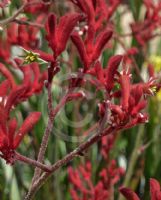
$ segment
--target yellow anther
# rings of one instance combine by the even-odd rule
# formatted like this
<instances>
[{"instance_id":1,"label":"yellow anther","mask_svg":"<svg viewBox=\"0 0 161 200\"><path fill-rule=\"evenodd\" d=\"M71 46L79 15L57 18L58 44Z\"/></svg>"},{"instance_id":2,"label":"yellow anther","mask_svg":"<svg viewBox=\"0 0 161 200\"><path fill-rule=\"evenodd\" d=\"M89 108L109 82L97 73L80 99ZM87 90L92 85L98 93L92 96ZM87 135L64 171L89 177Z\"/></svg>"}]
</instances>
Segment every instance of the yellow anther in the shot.
<instances>
[{"instance_id":1,"label":"yellow anther","mask_svg":"<svg viewBox=\"0 0 161 200\"><path fill-rule=\"evenodd\" d=\"M29 64L33 62L38 61L38 55L33 53L34 52L29 51L31 52L26 52L26 55L24 61L25 59L25 62Z\"/></svg>"}]
</instances>

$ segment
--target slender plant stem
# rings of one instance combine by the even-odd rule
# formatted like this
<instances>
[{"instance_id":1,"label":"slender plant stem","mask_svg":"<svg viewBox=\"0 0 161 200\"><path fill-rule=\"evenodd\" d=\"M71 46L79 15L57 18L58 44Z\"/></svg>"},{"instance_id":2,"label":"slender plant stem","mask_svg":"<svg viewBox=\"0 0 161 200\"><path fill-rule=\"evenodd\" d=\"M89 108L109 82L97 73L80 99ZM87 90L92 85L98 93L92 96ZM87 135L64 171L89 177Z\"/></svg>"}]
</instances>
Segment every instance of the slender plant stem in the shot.
<instances>
[{"instance_id":1,"label":"slender plant stem","mask_svg":"<svg viewBox=\"0 0 161 200\"><path fill-rule=\"evenodd\" d=\"M106 107L106 111L104 116L102 120L100 121L100 125L98 129L97 134L92 137L90 137L87 141L83 143L73 151L67 155L62 159L56 162L52 167L50 173L48 173L42 174L43 175L39 178L40 174L41 176L41 171L37 168L37 172L35 169L35 173L32 182L31 186L28 193L26 197L26 200L31 199L39 188L47 178L59 168L64 165L75 157L81 155L83 155L84 150L88 149L91 145L99 140L105 133L105 136L107 131L107 135L108 134L112 132L114 128L112 127L111 127L104 131L104 127L106 123L108 117L107 106ZM44 157L45 150L47 146L48 142L49 135L52 129L52 120L53 121L56 114L61 108L65 103L68 97L72 91L74 89L70 88L68 92L62 99L61 101L53 111L49 113L53 116L50 116L49 119L51 127L50 128L47 132L47 134L45 133L43 138L39 153L39 156L42 156ZM50 95L51 95L49 90L48 93L48 104L52 103L51 102ZM38 161L41 162L42 162L43 158L41 161L40 157L38 157ZM49 110L50 108L50 106L52 105L48 105Z\"/></svg>"},{"instance_id":2,"label":"slender plant stem","mask_svg":"<svg viewBox=\"0 0 161 200\"><path fill-rule=\"evenodd\" d=\"M39 28L44 28L44 25L42 24L36 23L34 22L21 20L17 19L13 19L12 21L18 24L22 25L26 25L33 26Z\"/></svg>"},{"instance_id":3,"label":"slender plant stem","mask_svg":"<svg viewBox=\"0 0 161 200\"><path fill-rule=\"evenodd\" d=\"M25 7L36 4L40 3L40 1L31 1L33 2L28 2L23 4L12 16L6 19L0 21L0 26L4 26L8 24L14 20L21 12L23 12Z\"/></svg>"},{"instance_id":4,"label":"slender plant stem","mask_svg":"<svg viewBox=\"0 0 161 200\"><path fill-rule=\"evenodd\" d=\"M44 171L49 172L51 171L51 166L48 166L41 163L37 161L24 156L16 152L15 155L15 160L16 160L26 163L35 167L37 167Z\"/></svg>"},{"instance_id":5,"label":"slender plant stem","mask_svg":"<svg viewBox=\"0 0 161 200\"><path fill-rule=\"evenodd\" d=\"M98 133L91 137L86 141L79 146L74 150L63 158L64 159L58 160L53 166L52 164L51 172L43 173L39 179L35 182L31 190L30 190L25 198L25 200L29 200L33 199L34 196L39 189L50 176L58 169L69 162L70 161L74 159L74 158L78 156L83 155L83 152L87 150L90 146L96 142L98 142L102 137L106 135L111 134L119 130L119 128L118 128L111 127L107 128L103 131L100 129L102 132L98 132Z\"/></svg>"},{"instance_id":6,"label":"slender plant stem","mask_svg":"<svg viewBox=\"0 0 161 200\"><path fill-rule=\"evenodd\" d=\"M43 162L45 153L47 146L50 134L52 130L53 124L53 119L54 119L52 115L51 116L52 112L52 99L51 84L53 83L49 82L48 83L47 89L48 91L48 108L49 116L48 123L43 136L41 144L38 155L37 161L41 163ZM36 166L34 174L32 181L31 188L34 183L34 182L41 173L41 172L40 168L37 168Z\"/></svg>"},{"instance_id":7,"label":"slender plant stem","mask_svg":"<svg viewBox=\"0 0 161 200\"><path fill-rule=\"evenodd\" d=\"M140 147L142 143L142 139L144 135L144 125L140 125L139 128L139 129L136 139L135 145L129 161L128 164L129 162L129 164L125 178L123 184L124 187L128 187L132 176L133 174L136 163L139 156L138 150ZM123 200L124 199L120 194L118 199L120 200Z\"/></svg>"},{"instance_id":8,"label":"slender plant stem","mask_svg":"<svg viewBox=\"0 0 161 200\"><path fill-rule=\"evenodd\" d=\"M65 104L68 97L68 93L69 94L68 92L61 100L59 104L56 107L56 108L51 111L51 105L52 103L50 97L51 99L51 94L49 94L49 96L48 103L49 101L48 108L50 109L49 113L49 117L47 126L44 133L40 148L37 161L41 163L43 162L45 153L48 143L49 137L53 127L53 122L56 115ZM40 175L41 171L39 168L35 168L35 171L34 176L32 182L32 186L34 182ZM52 92L47 91L50 93Z\"/></svg>"}]
</instances>

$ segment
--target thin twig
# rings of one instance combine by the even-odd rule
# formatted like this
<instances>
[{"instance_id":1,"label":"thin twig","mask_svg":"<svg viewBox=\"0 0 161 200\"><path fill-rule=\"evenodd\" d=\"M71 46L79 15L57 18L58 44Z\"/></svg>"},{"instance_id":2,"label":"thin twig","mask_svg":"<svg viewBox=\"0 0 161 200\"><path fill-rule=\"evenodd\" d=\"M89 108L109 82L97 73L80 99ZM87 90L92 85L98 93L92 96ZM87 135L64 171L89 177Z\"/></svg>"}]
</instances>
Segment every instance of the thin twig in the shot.
<instances>
[{"instance_id":1,"label":"thin twig","mask_svg":"<svg viewBox=\"0 0 161 200\"><path fill-rule=\"evenodd\" d=\"M47 126L45 131L43 137L39 152L37 161L41 163L43 162L44 157L48 142L50 134L52 130L53 126L53 121L56 115L64 105L65 104L68 97L68 93L69 94L68 92L61 100L60 102L52 112L50 111L49 115L50 115L49 117ZM32 185L36 179L40 176L41 171L38 167L37 169L36 167L34 176L32 182ZM50 89L52 88L48 89L48 93L49 93L48 96L49 96L48 100L49 104L51 104L52 103L50 98L51 98L51 94L50 94L51 92L49 90L52 90ZM49 109L51 109L51 105L49 105L48 104Z\"/></svg>"},{"instance_id":2,"label":"thin twig","mask_svg":"<svg viewBox=\"0 0 161 200\"><path fill-rule=\"evenodd\" d=\"M44 25L43 24L35 23L35 22L20 20L18 19L14 19L11 21L21 25L26 25L33 26L39 28L44 28Z\"/></svg>"},{"instance_id":3,"label":"thin twig","mask_svg":"<svg viewBox=\"0 0 161 200\"><path fill-rule=\"evenodd\" d=\"M41 2L37 0L38 1L27 2L22 5L14 14L6 19L0 21L0 26L4 26L11 22L15 19L16 19L17 16L22 12L23 12L25 7L39 3Z\"/></svg>"},{"instance_id":4,"label":"thin twig","mask_svg":"<svg viewBox=\"0 0 161 200\"><path fill-rule=\"evenodd\" d=\"M29 3L26 3L22 5L12 16L6 19L0 21L0 25L2 26L6 25L15 19L24 9L28 4Z\"/></svg>"},{"instance_id":5,"label":"thin twig","mask_svg":"<svg viewBox=\"0 0 161 200\"><path fill-rule=\"evenodd\" d=\"M48 166L41 163L35 160L29 158L22 155L17 152L15 154L15 160L17 160L28 164L39 168L44 171L49 172L51 171L51 166Z\"/></svg>"},{"instance_id":6,"label":"thin twig","mask_svg":"<svg viewBox=\"0 0 161 200\"><path fill-rule=\"evenodd\" d=\"M86 141L79 146L74 150L63 158L64 159L58 160L53 166L52 164L51 172L43 173L39 179L35 182L32 188L28 193L24 200L31 200L34 196L35 194L47 179L58 169L72 160L76 157L82 155L83 152L87 150L90 146L96 142L98 142L103 136L111 134L119 130L119 128L110 127L108 128L101 132L103 133L98 132L98 133L91 137ZM102 129L101 127L100 132Z\"/></svg>"}]
</instances>

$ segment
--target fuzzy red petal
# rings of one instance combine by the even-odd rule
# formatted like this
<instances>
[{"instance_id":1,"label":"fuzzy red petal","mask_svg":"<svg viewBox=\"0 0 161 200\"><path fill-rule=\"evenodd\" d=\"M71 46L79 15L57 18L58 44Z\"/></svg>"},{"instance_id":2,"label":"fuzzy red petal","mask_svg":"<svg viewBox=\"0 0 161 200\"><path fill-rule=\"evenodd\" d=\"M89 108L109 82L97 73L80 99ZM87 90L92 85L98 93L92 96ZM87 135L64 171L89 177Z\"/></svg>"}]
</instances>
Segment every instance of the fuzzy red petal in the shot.
<instances>
[{"instance_id":1,"label":"fuzzy red petal","mask_svg":"<svg viewBox=\"0 0 161 200\"><path fill-rule=\"evenodd\" d=\"M113 32L110 30L106 30L100 33L100 34L97 38L96 43L94 47L94 51L92 57L92 61L94 61L99 58L100 55L103 50L103 49L112 36Z\"/></svg>"},{"instance_id":2,"label":"fuzzy red petal","mask_svg":"<svg viewBox=\"0 0 161 200\"><path fill-rule=\"evenodd\" d=\"M39 120L41 115L41 113L39 112L32 112L34 113L29 113L31 114L27 117L18 131L14 140L14 149L16 149L19 145L25 134L30 131Z\"/></svg>"},{"instance_id":3,"label":"fuzzy red petal","mask_svg":"<svg viewBox=\"0 0 161 200\"><path fill-rule=\"evenodd\" d=\"M83 63L86 70L88 67L88 58L87 56L85 47L83 41L80 36L79 36L77 32L76 32L72 34L71 37L72 41L75 45L79 53L79 55L81 59L81 60Z\"/></svg>"},{"instance_id":4,"label":"fuzzy red petal","mask_svg":"<svg viewBox=\"0 0 161 200\"><path fill-rule=\"evenodd\" d=\"M115 75L120 63L122 59L122 55L117 55L112 57L111 57L108 63L106 74L106 87L109 92L111 91L114 85L114 75Z\"/></svg>"},{"instance_id":5,"label":"fuzzy red petal","mask_svg":"<svg viewBox=\"0 0 161 200\"><path fill-rule=\"evenodd\" d=\"M1 63L0 64L0 71L3 75L3 77L4 75L6 79L7 78L9 80L12 87L13 89L16 85L16 84L14 80L14 78L10 71Z\"/></svg>"},{"instance_id":6,"label":"fuzzy red petal","mask_svg":"<svg viewBox=\"0 0 161 200\"><path fill-rule=\"evenodd\" d=\"M70 35L77 23L82 17L83 16L77 13L73 13L75 14L68 14L62 17L61 18L59 23L57 27L56 33L56 37L57 41L56 40L57 45L57 49L56 56L57 56L62 53L62 50L63 52L66 46L68 38L69 40Z\"/></svg>"}]
</instances>

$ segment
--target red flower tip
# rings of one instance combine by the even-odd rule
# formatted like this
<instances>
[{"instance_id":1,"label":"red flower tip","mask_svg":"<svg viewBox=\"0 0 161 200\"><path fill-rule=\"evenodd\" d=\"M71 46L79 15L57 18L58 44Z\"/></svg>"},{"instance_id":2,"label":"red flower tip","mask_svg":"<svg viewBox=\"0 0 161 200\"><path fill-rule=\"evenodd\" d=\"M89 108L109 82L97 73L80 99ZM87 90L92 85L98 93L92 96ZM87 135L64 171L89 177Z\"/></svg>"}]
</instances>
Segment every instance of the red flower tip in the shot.
<instances>
[{"instance_id":1,"label":"red flower tip","mask_svg":"<svg viewBox=\"0 0 161 200\"><path fill-rule=\"evenodd\" d=\"M1 63L0 64L0 71L7 80L8 78L8 80L10 83L12 88L14 88L16 85L15 81L10 71Z\"/></svg>"},{"instance_id":2,"label":"red flower tip","mask_svg":"<svg viewBox=\"0 0 161 200\"><path fill-rule=\"evenodd\" d=\"M18 86L13 90L12 90L7 99L7 101L5 107L5 109L8 116L10 111L12 107L13 106L15 105L20 101L21 95L22 97L28 88L27 86L23 85L19 87Z\"/></svg>"},{"instance_id":3,"label":"red flower tip","mask_svg":"<svg viewBox=\"0 0 161 200\"><path fill-rule=\"evenodd\" d=\"M131 189L123 187L120 187L119 190L122 194L127 200L141 200L139 198L136 194L136 193L131 190Z\"/></svg>"},{"instance_id":4,"label":"red flower tip","mask_svg":"<svg viewBox=\"0 0 161 200\"><path fill-rule=\"evenodd\" d=\"M77 23L78 21L82 19L82 15L77 13L73 13L75 14L68 14L62 17L61 18L58 26L57 27L56 36L58 49L57 47L57 55L58 55L63 52L66 46L67 42L67 40L68 40L73 29Z\"/></svg>"},{"instance_id":5,"label":"red flower tip","mask_svg":"<svg viewBox=\"0 0 161 200\"><path fill-rule=\"evenodd\" d=\"M56 18L55 14L51 13L53 14L50 14L48 17L48 21L46 25L47 31L48 33L53 34L55 33L56 23Z\"/></svg>"},{"instance_id":6,"label":"red flower tip","mask_svg":"<svg viewBox=\"0 0 161 200\"><path fill-rule=\"evenodd\" d=\"M120 77L120 81L121 89L122 96L121 101L122 109L126 111L128 110L129 105L130 89L130 78L128 74L123 75L125 74L121 75Z\"/></svg>"},{"instance_id":7,"label":"red flower tip","mask_svg":"<svg viewBox=\"0 0 161 200\"><path fill-rule=\"evenodd\" d=\"M92 55L92 61L94 61L98 59L103 49L109 40L111 39L113 32L112 30L106 30L102 32L101 32L99 36L97 38L96 43L94 47L94 51Z\"/></svg>"},{"instance_id":8,"label":"red flower tip","mask_svg":"<svg viewBox=\"0 0 161 200\"><path fill-rule=\"evenodd\" d=\"M71 35L71 39L74 44L76 47L79 53L80 58L84 65L84 68L87 69L88 69L88 59L85 47L83 41L77 32L75 32Z\"/></svg>"},{"instance_id":9,"label":"red flower tip","mask_svg":"<svg viewBox=\"0 0 161 200\"><path fill-rule=\"evenodd\" d=\"M118 55L111 57L108 63L107 69L106 72L106 87L109 92L111 91L114 85L114 75L115 75L121 61L123 57L122 55Z\"/></svg>"}]
</instances>

